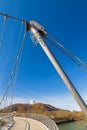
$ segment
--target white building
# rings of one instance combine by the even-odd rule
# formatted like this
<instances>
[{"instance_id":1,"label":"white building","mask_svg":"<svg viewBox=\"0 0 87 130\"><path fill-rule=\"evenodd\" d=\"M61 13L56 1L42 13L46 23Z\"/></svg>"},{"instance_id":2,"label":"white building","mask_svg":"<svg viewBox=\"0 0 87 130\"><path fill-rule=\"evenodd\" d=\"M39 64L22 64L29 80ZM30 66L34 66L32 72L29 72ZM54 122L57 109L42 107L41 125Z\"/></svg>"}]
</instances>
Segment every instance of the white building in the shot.
<instances>
[{"instance_id":1,"label":"white building","mask_svg":"<svg viewBox=\"0 0 87 130\"><path fill-rule=\"evenodd\" d=\"M30 103L28 104L32 105L36 103L36 101L34 100L30 100Z\"/></svg>"}]
</instances>

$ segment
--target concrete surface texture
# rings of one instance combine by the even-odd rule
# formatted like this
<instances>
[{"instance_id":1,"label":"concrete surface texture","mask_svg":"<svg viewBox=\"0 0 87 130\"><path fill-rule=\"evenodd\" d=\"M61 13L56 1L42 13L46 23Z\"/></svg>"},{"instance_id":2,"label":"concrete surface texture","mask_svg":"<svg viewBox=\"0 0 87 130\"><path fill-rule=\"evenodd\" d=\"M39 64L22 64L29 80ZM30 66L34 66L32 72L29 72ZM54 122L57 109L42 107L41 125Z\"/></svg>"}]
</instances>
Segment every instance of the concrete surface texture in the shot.
<instances>
[{"instance_id":1,"label":"concrete surface texture","mask_svg":"<svg viewBox=\"0 0 87 130\"><path fill-rule=\"evenodd\" d=\"M30 128L30 130L47 130L46 126L41 123L41 122L31 119L27 118L15 117L14 116L14 120L15 122L11 129L12 130L29 130L29 126Z\"/></svg>"}]
</instances>

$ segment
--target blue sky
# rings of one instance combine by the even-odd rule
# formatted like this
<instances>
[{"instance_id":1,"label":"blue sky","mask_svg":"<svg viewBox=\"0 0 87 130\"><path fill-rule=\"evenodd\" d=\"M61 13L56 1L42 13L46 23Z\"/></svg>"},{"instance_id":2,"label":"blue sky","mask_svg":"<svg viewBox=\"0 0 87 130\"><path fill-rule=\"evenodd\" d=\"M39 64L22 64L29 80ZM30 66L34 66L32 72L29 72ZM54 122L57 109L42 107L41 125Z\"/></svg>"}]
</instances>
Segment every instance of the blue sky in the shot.
<instances>
[{"instance_id":1,"label":"blue sky","mask_svg":"<svg viewBox=\"0 0 87 130\"><path fill-rule=\"evenodd\" d=\"M80 58L87 63L87 1L85 0L43 0L45 1L37 0L25 0L27 1L21 0L12 0L14 1L7 0L9 1L2 0L4 1L0 1L0 11L7 14L21 18L29 20L34 20L36 21L45 27L49 34L55 38L61 43L68 49L75 54ZM41 102L48 103L57 107L63 108L66 109L72 109L79 110L79 108L68 90L53 67L48 59L39 45L35 45L30 38L30 34L28 32L27 34L21 59L16 86L14 102L28 102L32 99L37 100L35 101ZM9 19L6 24L5 34L0 54L0 65L1 63L0 72L1 70L0 77L0 86L5 86L9 77L11 70L15 53L17 44L17 40L19 32L21 25L21 23L14 21ZM82 70L71 61L65 56L51 46L50 47L54 53L68 75L87 104L87 87L86 85L87 73ZM3 21L3 19L0 15L0 19L1 23L0 28L2 27ZM0 30L0 35L1 33L1 29Z\"/></svg>"}]
</instances>

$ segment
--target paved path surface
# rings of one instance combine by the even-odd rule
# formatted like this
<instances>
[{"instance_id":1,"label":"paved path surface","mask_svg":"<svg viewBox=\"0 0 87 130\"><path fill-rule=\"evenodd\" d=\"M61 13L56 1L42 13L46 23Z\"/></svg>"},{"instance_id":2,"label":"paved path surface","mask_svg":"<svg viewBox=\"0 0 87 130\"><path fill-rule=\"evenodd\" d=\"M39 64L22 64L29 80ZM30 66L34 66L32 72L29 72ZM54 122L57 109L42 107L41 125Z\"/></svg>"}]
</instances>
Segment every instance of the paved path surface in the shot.
<instances>
[{"instance_id":1,"label":"paved path surface","mask_svg":"<svg viewBox=\"0 0 87 130\"><path fill-rule=\"evenodd\" d=\"M30 130L48 130L46 128L41 122L31 119L28 118L28 120L30 124Z\"/></svg>"},{"instance_id":2,"label":"paved path surface","mask_svg":"<svg viewBox=\"0 0 87 130\"><path fill-rule=\"evenodd\" d=\"M29 129L29 123L30 125L30 130L42 130L46 130L46 128L41 122L31 119L27 118L15 117L14 118L15 123L11 129L12 130L29 130L28 127Z\"/></svg>"}]
</instances>

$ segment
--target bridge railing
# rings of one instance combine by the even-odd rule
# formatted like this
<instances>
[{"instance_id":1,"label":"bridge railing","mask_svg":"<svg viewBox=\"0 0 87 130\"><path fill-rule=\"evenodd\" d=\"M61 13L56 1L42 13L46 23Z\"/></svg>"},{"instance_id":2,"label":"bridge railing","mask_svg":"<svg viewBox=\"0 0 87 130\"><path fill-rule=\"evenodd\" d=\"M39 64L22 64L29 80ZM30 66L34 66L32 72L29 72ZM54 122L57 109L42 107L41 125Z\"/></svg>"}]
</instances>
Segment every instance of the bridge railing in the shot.
<instances>
[{"instance_id":1,"label":"bridge railing","mask_svg":"<svg viewBox=\"0 0 87 130\"><path fill-rule=\"evenodd\" d=\"M14 124L13 115L14 114L9 113L0 113L0 130L5 130L7 127L8 129Z\"/></svg>"},{"instance_id":2,"label":"bridge railing","mask_svg":"<svg viewBox=\"0 0 87 130\"><path fill-rule=\"evenodd\" d=\"M13 120L13 114L9 113L0 113L0 119L6 118L10 118L8 119Z\"/></svg>"},{"instance_id":3,"label":"bridge railing","mask_svg":"<svg viewBox=\"0 0 87 130\"><path fill-rule=\"evenodd\" d=\"M59 130L57 125L56 124L52 119L47 116L40 114L27 113L25 114L24 115L26 118L29 118L39 121L46 126L47 130ZM20 113L19 117L21 115ZM23 115L23 113L21 114Z\"/></svg>"}]
</instances>

